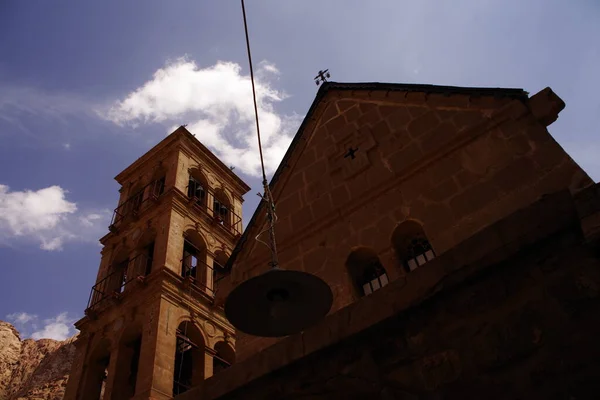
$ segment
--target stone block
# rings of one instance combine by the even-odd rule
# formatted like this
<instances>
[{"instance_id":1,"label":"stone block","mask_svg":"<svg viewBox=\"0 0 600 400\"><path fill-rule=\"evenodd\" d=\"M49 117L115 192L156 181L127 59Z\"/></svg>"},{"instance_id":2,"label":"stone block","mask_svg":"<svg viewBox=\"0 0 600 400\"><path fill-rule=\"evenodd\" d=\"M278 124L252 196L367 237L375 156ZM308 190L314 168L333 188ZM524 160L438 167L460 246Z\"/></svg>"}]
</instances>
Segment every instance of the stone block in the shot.
<instances>
[{"instance_id":1,"label":"stone block","mask_svg":"<svg viewBox=\"0 0 600 400\"><path fill-rule=\"evenodd\" d=\"M337 132L346 127L347 124L346 120L343 115L339 115L329 121L324 125L330 135L335 135Z\"/></svg>"},{"instance_id":2,"label":"stone block","mask_svg":"<svg viewBox=\"0 0 600 400\"><path fill-rule=\"evenodd\" d=\"M305 206L294 213L291 217L291 227L296 231L301 231L314 221L312 212L311 207Z\"/></svg>"},{"instance_id":3,"label":"stone block","mask_svg":"<svg viewBox=\"0 0 600 400\"><path fill-rule=\"evenodd\" d=\"M436 128L421 136L419 139L420 146L424 154L430 153L439 149L443 149L454 139L455 133L455 129L452 123L444 122L437 126Z\"/></svg>"},{"instance_id":4,"label":"stone block","mask_svg":"<svg viewBox=\"0 0 600 400\"><path fill-rule=\"evenodd\" d=\"M464 130L473 126L482 121L483 121L483 117L481 112L477 111L461 111L456 114L453 120L454 124L459 131Z\"/></svg>"},{"instance_id":5,"label":"stone block","mask_svg":"<svg viewBox=\"0 0 600 400\"><path fill-rule=\"evenodd\" d=\"M381 116L379 112L378 108L372 108L372 109L365 113L359 118L355 122L358 127L369 126L373 126L378 122L381 120Z\"/></svg>"},{"instance_id":6,"label":"stone block","mask_svg":"<svg viewBox=\"0 0 600 400\"><path fill-rule=\"evenodd\" d=\"M412 119L411 115L406 107L397 107L391 112L389 114L386 119L390 127L392 127L394 130L407 127L407 126Z\"/></svg>"},{"instance_id":7,"label":"stone block","mask_svg":"<svg viewBox=\"0 0 600 400\"><path fill-rule=\"evenodd\" d=\"M276 210L278 217L282 217L290 215L297 210L301 208L302 204L300 198L300 194L297 192L292 192L291 194L282 200L278 201L276 204Z\"/></svg>"},{"instance_id":8,"label":"stone block","mask_svg":"<svg viewBox=\"0 0 600 400\"><path fill-rule=\"evenodd\" d=\"M315 148L311 147L308 147L303 150L294 168L298 170L304 170L315 162L317 157L316 156L316 152Z\"/></svg>"},{"instance_id":9,"label":"stone block","mask_svg":"<svg viewBox=\"0 0 600 400\"><path fill-rule=\"evenodd\" d=\"M423 193L423 198L430 201L437 202L443 202L451 198L460 191L458 186L452 177L443 181L429 190Z\"/></svg>"},{"instance_id":10,"label":"stone block","mask_svg":"<svg viewBox=\"0 0 600 400\"><path fill-rule=\"evenodd\" d=\"M424 114L414 119L409 123L407 128L412 138L417 138L437 127L440 123L439 117L437 115L434 111L429 111Z\"/></svg>"},{"instance_id":11,"label":"stone block","mask_svg":"<svg viewBox=\"0 0 600 400\"><path fill-rule=\"evenodd\" d=\"M327 167L328 163L326 159L320 159L311 166L305 170L305 181L308 183L317 181L327 173Z\"/></svg>"},{"instance_id":12,"label":"stone block","mask_svg":"<svg viewBox=\"0 0 600 400\"><path fill-rule=\"evenodd\" d=\"M450 202L450 206L457 220L477 211L490 204L496 200L499 194L495 186L488 182L484 182L475 185L467 189L462 193L454 197Z\"/></svg>"},{"instance_id":13,"label":"stone block","mask_svg":"<svg viewBox=\"0 0 600 400\"><path fill-rule=\"evenodd\" d=\"M358 104L357 103L357 102L353 100L340 100L335 104L337 104L337 108L338 108L340 112L344 112L350 108Z\"/></svg>"},{"instance_id":14,"label":"stone block","mask_svg":"<svg viewBox=\"0 0 600 400\"><path fill-rule=\"evenodd\" d=\"M331 190L331 198L332 206L337 208L342 206L347 203L350 199L350 195L346 186L345 185L341 185Z\"/></svg>"},{"instance_id":15,"label":"stone block","mask_svg":"<svg viewBox=\"0 0 600 400\"><path fill-rule=\"evenodd\" d=\"M326 123L335 117L338 116L339 112L334 102L329 102L326 106L321 118L322 123Z\"/></svg>"},{"instance_id":16,"label":"stone block","mask_svg":"<svg viewBox=\"0 0 600 400\"><path fill-rule=\"evenodd\" d=\"M422 159L423 155L418 145L414 143L409 145L395 153L390 156L388 160L391 167L394 173L399 174L403 173L408 167Z\"/></svg>"},{"instance_id":17,"label":"stone block","mask_svg":"<svg viewBox=\"0 0 600 400\"><path fill-rule=\"evenodd\" d=\"M328 258L328 250L323 247L317 247L303 255L303 260L304 270L313 273L322 269L326 262Z\"/></svg>"},{"instance_id":18,"label":"stone block","mask_svg":"<svg viewBox=\"0 0 600 400\"><path fill-rule=\"evenodd\" d=\"M531 97L528 102L528 106L534 116L539 122L545 126L548 126L558 119L558 115L565 107L564 101L559 97L548 87Z\"/></svg>"},{"instance_id":19,"label":"stone block","mask_svg":"<svg viewBox=\"0 0 600 400\"><path fill-rule=\"evenodd\" d=\"M541 174L537 169L531 158L525 157L521 157L499 170L492 176L491 181L498 190L502 193L507 193L518 190L523 187L528 185L532 185L539 179Z\"/></svg>"}]
</instances>

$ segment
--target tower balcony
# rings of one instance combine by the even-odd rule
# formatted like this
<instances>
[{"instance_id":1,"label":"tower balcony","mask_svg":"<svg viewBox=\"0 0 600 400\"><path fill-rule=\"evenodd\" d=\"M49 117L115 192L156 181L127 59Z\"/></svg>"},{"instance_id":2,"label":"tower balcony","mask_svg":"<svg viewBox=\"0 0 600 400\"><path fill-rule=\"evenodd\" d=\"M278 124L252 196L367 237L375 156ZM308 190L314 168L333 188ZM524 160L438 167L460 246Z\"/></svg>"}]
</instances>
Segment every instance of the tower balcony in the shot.
<instances>
[{"instance_id":1,"label":"tower balcony","mask_svg":"<svg viewBox=\"0 0 600 400\"><path fill-rule=\"evenodd\" d=\"M215 282L217 278L218 271L214 267L203 261L195 254L188 254L181 260L181 276L184 280L184 285L190 285L205 297L212 302L215 296Z\"/></svg>"},{"instance_id":2,"label":"tower balcony","mask_svg":"<svg viewBox=\"0 0 600 400\"><path fill-rule=\"evenodd\" d=\"M93 286L91 290L86 310L86 314L99 311L104 305L110 301L119 301L123 295L138 282L143 282L146 276L151 272L152 264L152 258L144 254L139 255L125 262L111 268L112 272Z\"/></svg>"},{"instance_id":3,"label":"tower balcony","mask_svg":"<svg viewBox=\"0 0 600 400\"><path fill-rule=\"evenodd\" d=\"M218 193L197 184L193 186L188 186L188 201L191 206L202 214L210 221L212 225L218 227L224 232L235 237L239 237L243 230L242 217L235 213L232 206L221 196ZM194 185L191 181L189 185Z\"/></svg>"},{"instance_id":4,"label":"tower balcony","mask_svg":"<svg viewBox=\"0 0 600 400\"><path fill-rule=\"evenodd\" d=\"M114 210L109 230L112 232L116 232L120 226L126 223L127 220L133 220L137 218L142 211L158 200L165 190L165 179L162 178L151 182L131 196Z\"/></svg>"}]
</instances>

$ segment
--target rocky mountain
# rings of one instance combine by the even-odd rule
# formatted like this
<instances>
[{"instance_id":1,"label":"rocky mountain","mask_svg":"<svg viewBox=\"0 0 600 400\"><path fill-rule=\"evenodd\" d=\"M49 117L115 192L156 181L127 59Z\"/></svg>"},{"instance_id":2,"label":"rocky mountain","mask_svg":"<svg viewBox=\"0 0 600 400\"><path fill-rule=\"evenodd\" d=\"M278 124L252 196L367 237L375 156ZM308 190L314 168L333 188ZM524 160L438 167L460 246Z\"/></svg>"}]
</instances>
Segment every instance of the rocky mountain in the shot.
<instances>
[{"instance_id":1,"label":"rocky mountain","mask_svg":"<svg viewBox=\"0 0 600 400\"><path fill-rule=\"evenodd\" d=\"M71 365L75 352L74 337L62 342L50 339L35 340L31 339L22 340L18 331L9 323L0 321L0 400L57 400L62 399Z\"/></svg>"}]
</instances>

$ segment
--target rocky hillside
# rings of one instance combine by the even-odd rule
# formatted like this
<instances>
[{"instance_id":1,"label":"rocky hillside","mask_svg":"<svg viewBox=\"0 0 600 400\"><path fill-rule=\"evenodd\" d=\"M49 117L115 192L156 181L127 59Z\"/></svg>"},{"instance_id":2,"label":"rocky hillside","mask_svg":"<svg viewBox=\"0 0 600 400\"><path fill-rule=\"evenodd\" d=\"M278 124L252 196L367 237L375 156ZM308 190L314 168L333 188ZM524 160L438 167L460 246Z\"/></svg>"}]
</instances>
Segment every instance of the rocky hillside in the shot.
<instances>
[{"instance_id":1,"label":"rocky hillside","mask_svg":"<svg viewBox=\"0 0 600 400\"><path fill-rule=\"evenodd\" d=\"M21 340L19 333L10 323L0 321L0 400L55 400L62 399L75 350L74 337L62 342L49 339L36 340L31 339Z\"/></svg>"}]
</instances>

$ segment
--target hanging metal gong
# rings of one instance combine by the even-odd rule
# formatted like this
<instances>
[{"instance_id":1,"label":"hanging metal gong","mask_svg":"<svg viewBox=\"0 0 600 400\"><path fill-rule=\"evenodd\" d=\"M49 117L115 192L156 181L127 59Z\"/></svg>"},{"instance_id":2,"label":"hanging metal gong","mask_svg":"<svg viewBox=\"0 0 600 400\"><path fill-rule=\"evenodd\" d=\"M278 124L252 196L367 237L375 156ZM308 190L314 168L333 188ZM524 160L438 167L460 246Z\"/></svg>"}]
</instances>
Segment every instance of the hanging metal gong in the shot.
<instances>
[{"instance_id":1,"label":"hanging metal gong","mask_svg":"<svg viewBox=\"0 0 600 400\"><path fill-rule=\"evenodd\" d=\"M279 337L298 333L313 325L324 317L330 310L333 300L332 292L329 286L321 279L310 273L273 268L267 272L243 282L232 291L226 300L225 313L227 318L235 328L250 335L266 337Z\"/></svg>"}]
</instances>

